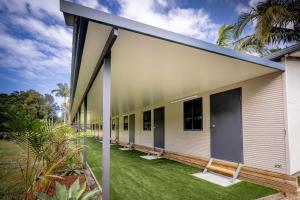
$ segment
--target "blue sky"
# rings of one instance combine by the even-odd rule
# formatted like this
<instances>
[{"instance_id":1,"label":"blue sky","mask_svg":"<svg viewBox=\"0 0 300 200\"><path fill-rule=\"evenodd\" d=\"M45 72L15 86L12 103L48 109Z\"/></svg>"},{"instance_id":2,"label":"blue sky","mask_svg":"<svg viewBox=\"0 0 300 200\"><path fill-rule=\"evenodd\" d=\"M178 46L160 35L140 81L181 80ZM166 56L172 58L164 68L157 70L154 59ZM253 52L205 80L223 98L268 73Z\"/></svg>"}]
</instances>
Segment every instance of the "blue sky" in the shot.
<instances>
[{"instance_id":1,"label":"blue sky","mask_svg":"<svg viewBox=\"0 0 300 200\"><path fill-rule=\"evenodd\" d=\"M71 48L72 38L72 29L65 26L63 16L59 9L59 0L0 0L0 93L8 93L18 90L23 90L34 89L42 93L48 93L56 87L56 83L69 83L70 77ZM234 23L237 18L239 13L247 11L252 6L256 4L258 0L150 0L73 0L73 2L114 14L156 26L209 42L215 43L218 29L222 24L229 23Z\"/></svg>"}]
</instances>

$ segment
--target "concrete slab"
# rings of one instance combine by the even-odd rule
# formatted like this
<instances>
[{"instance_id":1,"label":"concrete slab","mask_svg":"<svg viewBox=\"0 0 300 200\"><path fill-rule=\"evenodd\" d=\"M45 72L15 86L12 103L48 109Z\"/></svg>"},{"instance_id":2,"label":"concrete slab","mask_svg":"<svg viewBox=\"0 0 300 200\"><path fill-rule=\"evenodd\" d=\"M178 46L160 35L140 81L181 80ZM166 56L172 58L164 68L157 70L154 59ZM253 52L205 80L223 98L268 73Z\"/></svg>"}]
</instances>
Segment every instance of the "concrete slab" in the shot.
<instances>
[{"instance_id":1,"label":"concrete slab","mask_svg":"<svg viewBox=\"0 0 300 200\"><path fill-rule=\"evenodd\" d=\"M191 174L196 177L207 181L221 186L223 187L227 187L235 184L239 182L241 181L239 180L234 181L236 182L231 182L231 177L229 177L218 174L212 172L208 172L204 174L204 173L200 172L200 173Z\"/></svg>"},{"instance_id":2,"label":"concrete slab","mask_svg":"<svg viewBox=\"0 0 300 200\"><path fill-rule=\"evenodd\" d=\"M119 148L119 150L126 151L132 150L129 148L123 147L125 148Z\"/></svg>"},{"instance_id":3,"label":"concrete slab","mask_svg":"<svg viewBox=\"0 0 300 200\"><path fill-rule=\"evenodd\" d=\"M153 155L147 155L143 156L139 156L144 159L151 160L160 159L161 157Z\"/></svg>"},{"instance_id":4,"label":"concrete slab","mask_svg":"<svg viewBox=\"0 0 300 200\"><path fill-rule=\"evenodd\" d=\"M277 193L272 195L271 195L257 199L258 200L281 200L288 199L281 193Z\"/></svg>"}]
</instances>

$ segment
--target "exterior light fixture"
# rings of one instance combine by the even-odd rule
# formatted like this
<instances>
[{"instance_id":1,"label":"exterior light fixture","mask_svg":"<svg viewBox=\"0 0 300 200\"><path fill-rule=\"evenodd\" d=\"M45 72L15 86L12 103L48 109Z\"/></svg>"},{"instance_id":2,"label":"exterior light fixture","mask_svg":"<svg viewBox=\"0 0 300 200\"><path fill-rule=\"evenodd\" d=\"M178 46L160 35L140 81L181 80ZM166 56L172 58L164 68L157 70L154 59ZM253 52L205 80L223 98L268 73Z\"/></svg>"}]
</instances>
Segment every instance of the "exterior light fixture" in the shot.
<instances>
[{"instance_id":1,"label":"exterior light fixture","mask_svg":"<svg viewBox=\"0 0 300 200\"><path fill-rule=\"evenodd\" d=\"M174 103L175 103L188 100L194 99L198 97L198 95L194 95L192 96L186 97L169 102L173 104Z\"/></svg>"}]
</instances>

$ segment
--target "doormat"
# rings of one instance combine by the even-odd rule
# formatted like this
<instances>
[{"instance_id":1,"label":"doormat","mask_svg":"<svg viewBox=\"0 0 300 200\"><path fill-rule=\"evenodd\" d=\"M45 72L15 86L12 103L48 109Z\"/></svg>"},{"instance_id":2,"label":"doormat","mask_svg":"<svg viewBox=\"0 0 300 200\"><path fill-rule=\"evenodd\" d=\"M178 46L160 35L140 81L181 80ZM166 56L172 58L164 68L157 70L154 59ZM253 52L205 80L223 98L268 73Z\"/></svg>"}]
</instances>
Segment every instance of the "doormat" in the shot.
<instances>
[{"instance_id":1,"label":"doormat","mask_svg":"<svg viewBox=\"0 0 300 200\"><path fill-rule=\"evenodd\" d=\"M161 157L153 155L147 155L143 156L139 156L144 159L151 160L160 159Z\"/></svg>"},{"instance_id":2,"label":"doormat","mask_svg":"<svg viewBox=\"0 0 300 200\"><path fill-rule=\"evenodd\" d=\"M237 179L233 182L231 182L231 177L224 176L220 174L218 174L211 172L204 173L200 172L201 173L196 173L191 175L194 176L203 180L219 185L223 187L227 187L235 184L241 181Z\"/></svg>"}]
</instances>

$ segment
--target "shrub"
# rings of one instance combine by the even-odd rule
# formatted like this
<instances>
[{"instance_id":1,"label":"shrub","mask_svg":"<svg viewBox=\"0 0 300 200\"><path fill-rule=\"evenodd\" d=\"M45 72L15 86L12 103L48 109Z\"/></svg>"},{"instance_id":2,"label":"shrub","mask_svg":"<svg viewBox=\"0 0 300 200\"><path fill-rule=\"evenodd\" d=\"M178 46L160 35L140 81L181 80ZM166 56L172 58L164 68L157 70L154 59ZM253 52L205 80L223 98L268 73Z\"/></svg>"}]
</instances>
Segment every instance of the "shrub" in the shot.
<instances>
[{"instance_id":1,"label":"shrub","mask_svg":"<svg viewBox=\"0 0 300 200\"><path fill-rule=\"evenodd\" d=\"M22 179L24 183L25 200L29 194L34 192L40 188L47 188L49 179L52 177L58 177L53 173L67 163L72 165L72 161L79 161L79 154L80 146L74 144L74 137L76 137L75 131L70 125L62 124L53 125L45 121L37 120L29 121L25 119L22 122L22 116L16 114L17 121L25 124L20 124L14 128L13 123L11 127L13 131L13 137L24 151L26 155L25 157L26 165L19 165L22 173ZM23 130L19 127L26 127ZM22 158L23 162L24 158Z\"/></svg>"}]
</instances>

